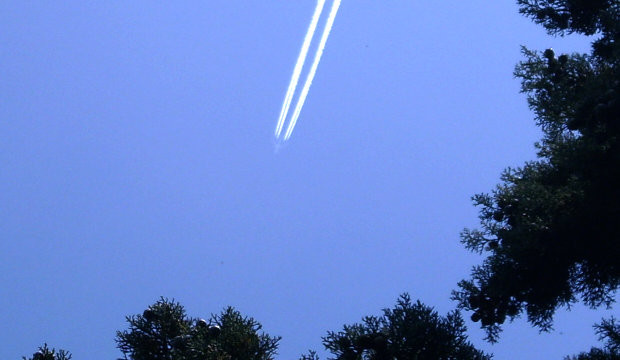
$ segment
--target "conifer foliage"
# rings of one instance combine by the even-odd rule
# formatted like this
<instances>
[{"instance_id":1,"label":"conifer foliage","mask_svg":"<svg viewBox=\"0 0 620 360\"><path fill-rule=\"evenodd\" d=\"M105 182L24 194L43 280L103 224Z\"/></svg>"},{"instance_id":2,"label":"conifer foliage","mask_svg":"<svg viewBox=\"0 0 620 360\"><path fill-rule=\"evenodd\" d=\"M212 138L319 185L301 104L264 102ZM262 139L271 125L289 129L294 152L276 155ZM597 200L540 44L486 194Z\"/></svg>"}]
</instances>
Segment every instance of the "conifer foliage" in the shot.
<instances>
[{"instance_id":1,"label":"conifer foliage","mask_svg":"<svg viewBox=\"0 0 620 360\"><path fill-rule=\"evenodd\" d=\"M150 306L141 314L126 317L129 326L127 330L117 332L116 341L118 347L124 355L123 359L144 360L271 360L276 353L280 338L270 336L261 331L262 326L252 318L242 316L238 311L231 307L227 308L219 314L211 315L209 320L188 317L183 306L173 300L162 298L154 304Z\"/></svg>"},{"instance_id":2,"label":"conifer foliage","mask_svg":"<svg viewBox=\"0 0 620 360\"><path fill-rule=\"evenodd\" d=\"M591 54L556 54L552 48L541 52L523 49L525 59L516 67L515 75L522 80L522 91L527 94L529 104L544 135L537 145L538 159L515 169L507 169L501 177L501 183L489 194L475 195L474 202L480 209L481 229L462 231L462 241L469 250L487 255L481 266L474 267L470 278L459 283L459 289L452 294L462 308L473 311L471 318L487 330L488 340L496 341L504 321L525 313L532 324L543 330L551 329L554 312L579 300L592 307L611 306L620 281L620 167L620 13L620 2L609 0L519 0L520 11L556 35L575 33L593 36Z\"/></svg>"},{"instance_id":3,"label":"conifer foliage","mask_svg":"<svg viewBox=\"0 0 620 360\"><path fill-rule=\"evenodd\" d=\"M566 357L565 360L620 360L620 325L613 316L611 319L603 320L601 323L594 326L596 332L599 337L599 340L604 342L604 348L592 348L589 352L585 353L585 352L573 357Z\"/></svg>"},{"instance_id":4,"label":"conifer foliage","mask_svg":"<svg viewBox=\"0 0 620 360\"><path fill-rule=\"evenodd\" d=\"M466 329L463 319L458 311L449 312L445 318L419 301L413 302L408 294L402 294L393 308L383 310L383 316L368 316L363 318L362 323L344 326L342 331L335 332L331 331L323 339L323 343L326 349L336 356L336 360L446 360L450 359L469 360L477 360L490 359L490 356L477 349L467 340ZM311 353L301 358L305 360L317 360L316 354Z\"/></svg>"},{"instance_id":5,"label":"conifer foliage","mask_svg":"<svg viewBox=\"0 0 620 360\"><path fill-rule=\"evenodd\" d=\"M39 347L37 352L34 353L32 357L22 357L23 360L71 360L73 355L69 352L61 349L59 350L53 349L55 348L50 349L46 343L44 345Z\"/></svg>"}]
</instances>

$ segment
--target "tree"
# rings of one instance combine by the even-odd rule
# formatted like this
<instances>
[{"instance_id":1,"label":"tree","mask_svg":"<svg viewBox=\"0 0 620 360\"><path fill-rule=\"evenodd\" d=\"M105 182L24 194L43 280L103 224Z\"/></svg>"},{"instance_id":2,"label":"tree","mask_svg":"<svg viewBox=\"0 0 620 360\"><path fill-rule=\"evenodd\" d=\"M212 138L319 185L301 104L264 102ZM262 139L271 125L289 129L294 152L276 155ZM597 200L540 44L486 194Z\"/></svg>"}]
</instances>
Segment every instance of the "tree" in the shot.
<instances>
[{"instance_id":1,"label":"tree","mask_svg":"<svg viewBox=\"0 0 620 360\"><path fill-rule=\"evenodd\" d=\"M601 321L603 322L594 326L596 332L599 336L599 341L605 341L605 345L603 349L597 348L593 348L587 353L582 353L576 356L570 357L566 357L565 360L620 360L620 324L617 323L613 317L611 319Z\"/></svg>"},{"instance_id":2,"label":"tree","mask_svg":"<svg viewBox=\"0 0 620 360\"><path fill-rule=\"evenodd\" d=\"M559 307L568 307L579 299L591 307L611 306L620 281L620 175L620 13L620 2L616 0L518 0L521 12L546 28L550 34L559 35L574 33L598 36L593 42L591 55L556 55L552 49L539 52L523 49L526 59L517 66L514 75L522 80L522 91L528 95L528 102L544 135L536 146L538 159L515 169L505 169L500 183L491 193L473 196L474 203L480 207L481 230L464 229L461 240L469 250L486 255L482 265L474 267L470 279L461 281L453 296L460 308L473 311L472 321L480 321L489 341L496 341L503 323L525 313L532 324L542 330L551 330L553 315Z\"/></svg>"},{"instance_id":3,"label":"tree","mask_svg":"<svg viewBox=\"0 0 620 360\"><path fill-rule=\"evenodd\" d=\"M431 308L418 301L413 303L408 294L403 294L399 298L395 307L391 309L385 309L382 316L366 316L361 323L350 325L345 325L342 331L336 332L328 332L327 336L323 338L323 345L339 360L417 360L430 359L434 360L449 359L488 359L492 358L476 348L467 341L466 330L463 319L458 311L449 312L444 318ZM311 352L307 355L302 356L301 360L318 360L316 353Z\"/></svg>"},{"instance_id":4,"label":"tree","mask_svg":"<svg viewBox=\"0 0 620 360\"><path fill-rule=\"evenodd\" d=\"M150 306L140 315L128 316L129 330L117 331L116 342L125 359L140 360L151 360L155 359L170 360L265 360L272 359L276 353L280 337L273 337L261 332L262 326L252 318L244 317L232 307L228 307L219 314L210 316L210 321L188 317L183 306L173 300L162 298L154 304Z\"/></svg>"},{"instance_id":5,"label":"tree","mask_svg":"<svg viewBox=\"0 0 620 360\"><path fill-rule=\"evenodd\" d=\"M34 353L32 357L28 358L26 357L22 357L23 360L70 360L72 357L71 353L65 350L59 349L57 352L55 348L49 349L46 343L44 345L39 347L37 352Z\"/></svg>"},{"instance_id":6,"label":"tree","mask_svg":"<svg viewBox=\"0 0 620 360\"><path fill-rule=\"evenodd\" d=\"M299 360L320 360L319 356L317 355L316 351L310 350L309 350L307 354L302 354Z\"/></svg>"}]
</instances>

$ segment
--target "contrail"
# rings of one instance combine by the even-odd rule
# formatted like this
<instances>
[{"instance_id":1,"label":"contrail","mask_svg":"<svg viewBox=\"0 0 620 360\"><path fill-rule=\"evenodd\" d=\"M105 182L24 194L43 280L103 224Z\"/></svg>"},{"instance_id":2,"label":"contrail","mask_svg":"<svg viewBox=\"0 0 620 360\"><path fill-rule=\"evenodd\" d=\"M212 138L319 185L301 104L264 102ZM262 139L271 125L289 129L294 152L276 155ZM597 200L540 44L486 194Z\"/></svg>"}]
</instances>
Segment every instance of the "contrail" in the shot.
<instances>
[{"instance_id":1,"label":"contrail","mask_svg":"<svg viewBox=\"0 0 620 360\"><path fill-rule=\"evenodd\" d=\"M310 25L307 32L299 55L293 73L282 107L275 131L275 136L277 139L280 135L289 110L291 102L301 74L302 69L307 57L309 49L325 4L325 0L318 0Z\"/></svg>"},{"instance_id":2,"label":"contrail","mask_svg":"<svg viewBox=\"0 0 620 360\"><path fill-rule=\"evenodd\" d=\"M313 80L316 74L317 69L323 53L335 19L340 6L341 0L335 0L333 4L323 33L319 44L317 52L315 55L314 61L308 75L290 122L284 136L284 141L287 141L290 137L295 126L306 99Z\"/></svg>"}]
</instances>

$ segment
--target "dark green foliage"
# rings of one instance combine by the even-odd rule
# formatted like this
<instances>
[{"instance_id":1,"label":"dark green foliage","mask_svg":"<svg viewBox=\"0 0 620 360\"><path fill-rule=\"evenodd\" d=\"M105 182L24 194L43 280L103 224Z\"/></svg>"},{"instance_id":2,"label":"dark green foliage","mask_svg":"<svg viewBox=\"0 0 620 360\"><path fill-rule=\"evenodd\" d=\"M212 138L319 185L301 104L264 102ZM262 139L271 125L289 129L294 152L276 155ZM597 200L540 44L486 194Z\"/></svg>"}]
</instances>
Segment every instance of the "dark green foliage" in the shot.
<instances>
[{"instance_id":1,"label":"dark green foliage","mask_svg":"<svg viewBox=\"0 0 620 360\"><path fill-rule=\"evenodd\" d=\"M597 348L593 348L590 352L586 353L582 353L576 356L569 357L565 357L565 360L620 360L620 355L611 353L607 351Z\"/></svg>"},{"instance_id":2,"label":"dark green foliage","mask_svg":"<svg viewBox=\"0 0 620 360\"><path fill-rule=\"evenodd\" d=\"M144 311L142 315L133 315L125 318L129 325L129 330L117 332L116 342L118 347L127 359L141 360L154 359L174 359L173 353L177 351L177 345L185 344L185 341L179 341L184 335L190 335L192 331L192 320L187 317L184 309L179 303L162 298Z\"/></svg>"},{"instance_id":3,"label":"dark green foliage","mask_svg":"<svg viewBox=\"0 0 620 360\"><path fill-rule=\"evenodd\" d=\"M309 350L307 354L303 354L300 358L299 360L319 360L319 357L316 352L317 351Z\"/></svg>"},{"instance_id":4,"label":"dark green foliage","mask_svg":"<svg viewBox=\"0 0 620 360\"><path fill-rule=\"evenodd\" d=\"M46 343L43 346L39 347L37 352L34 353L32 357L28 358L26 357L22 357L23 360L70 360L73 356L67 351L59 349L57 352L55 349L49 349Z\"/></svg>"},{"instance_id":5,"label":"dark green foliage","mask_svg":"<svg viewBox=\"0 0 620 360\"><path fill-rule=\"evenodd\" d=\"M620 324L617 323L613 317L609 320L603 320L602 323L594 326L600 341L604 341L605 345L603 349L597 348L593 348L587 353L582 353L576 356L570 357L566 357L565 360L620 360Z\"/></svg>"},{"instance_id":6,"label":"dark green foliage","mask_svg":"<svg viewBox=\"0 0 620 360\"><path fill-rule=\"evenodd\" d=\"M466 330L463 320L458 311L451 312L445 317L440 316L430 307L426 306L419 301L412 303L409 295L405 294L398 299L396 306L392 309L385 309L380 317L370 316L363 318L362 323L351 325L345 325L342 331L336 332L328 332L327 336L323 338L323 345L339 360L420 360L427 359L431 360L452 359L490 359L491 357L476 349L467 341ZM316 360L316 354L311 354L301 360Z\"/></svg>"},{"instance_id":7,"label":"dark green foliage","mask_svg":"<svg viewBox=\"0 0 620 360\"><path fill-rule=\"evenodd\" d=\"M128 316L129 329L117 332L116 341L118 347L124 355L124 359L141 360L163 359L171 360L271 360L276 353L279 339L260 332L262 326L252 318L244 317L237 311L231 307L226 308L221 314L212 315L209 321L202 319L194 319L187 316L183 306L172 300L162 298L144 311L142 315Z\"/></svg>"},{"instance_id":8,"label":"dark green foliage","mask_svg":"<svg viewBox=\"0 0 620 360\"><path fill-rule=\"evenodd\" d=\"M580 33L586 35L592 35L598 32L606 32L614 28L613 21L617 20L618 13L620 10L617 0L517 0L521 13L531 18L537 23L543 25L550 33L555 34Z\"/></svg>"},{"instance_id":9,"label":"dark green foliage","mask_svg":"<svg viewBox=\"0 0 620 360\"><path fill-rule=\"evenodd\" d=\"M262 332L262 325L252 318L244 317L237 311L231 307L227 307L220 315L212 315L211 319L211 323L216 324L221 328L221 333L218 337L218 346L220 346L223 354L226 354L232 360L263 360L272 359L276 353L280 337L272 337Z\"/></svg>"},{"instance_id":10,"label":"dark green foliage","mask_svg":"<svg viewBox=\"0 0 620 360\"><path fill-rule=\"evenodd\" d=\"M591 307L610 306L620 283L620 174L620 56L618 49L620 19L620 1L564 0L530 1L520 0L521 11L543 25L552 33L561 34L574 32L599 36L590 55L556 55L552 48L541 53L523 49L526 59L517 66L515 75L522 80L522 91L528 95L528 101L545 136L537 145L539 159L516 169L507 169L501 177L501 182L492 193L474 196L474 203L480 207L481 230L464 230L461 237L466 247L472 251L488 255L482 264L474 268L470 279L459 283L460 290L453 293L461 308L473 311L472 320L477 321L487 330L488 340L495 341L504 322L526 312L530 322L542 330L550 329L555 311L580 299Z\"/></svg>"}]
</instances>

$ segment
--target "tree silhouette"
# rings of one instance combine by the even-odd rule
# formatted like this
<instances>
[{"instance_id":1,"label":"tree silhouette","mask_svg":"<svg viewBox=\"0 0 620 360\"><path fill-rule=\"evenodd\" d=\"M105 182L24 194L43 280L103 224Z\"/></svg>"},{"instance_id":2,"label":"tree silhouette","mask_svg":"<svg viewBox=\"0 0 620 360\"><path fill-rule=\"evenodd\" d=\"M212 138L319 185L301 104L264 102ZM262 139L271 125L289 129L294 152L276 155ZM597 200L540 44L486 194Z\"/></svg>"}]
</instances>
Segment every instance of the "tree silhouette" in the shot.
<instances>
[{"instance_id":1,"label":"tree silhouette","mask_svg":"<svg viewBox=\"0 0 620 360\"><path fill-rule=\"evenodd\" d=\"M149 307L141 314L126 317L130 329L122 331L117 331L116 342L125 359L138 360L199 360L271 360L276 353L280 338L270 336L261 332L262 326L252 318L244 317L232 307L226 308L222 313L211 316L209 321L202 319L189 318L186 314L184 307L177 302L163 298Z\"/></svg>"},{"instance_id":2,"label":"tree silhouette","mask_svg":"<svg viewBox=\"0 0 620 360\"><path fill-rule=\"evenodd\" d=\"M337 360L408 360L487 359L492 358L476 348L467 341L465 324L458 311L449 312L445 317L440 316L436 311L420 302L412 302L408 294L402 294L393 309L383 309L383 315L378 317L374 316L364 317L362 323L344 326L343 330L336 332L330 331L323 341L325 348L335 355ZM305 360L317 360L316 354L312 353L301 358Z\"/></svg>"},{"instance_id":3,"label":"tree silhouette","mask_svg":"<svg viewBox=\"0 0 620 360\"><path fill-rule=\"evenodd\" d=\"M463 230L462 241L469 250L487 255L481 266L474 267L470 279L459 282L459 290L452 293L461 308L473 311L472 320L481 322L489 341L496 341L503 322L525 312L530 322L542 330L550 330L555 311L580 299L592 307L611 306L620 281L620 152L620 35L620 5L619 1L589 0L518 0L521 12L541 24L552 34L578 33L597 36L590 55L564 54L557 56L551 48L541 52L523 49L526 59L517 66L515 74L522 82L522 91L528 95L528 102L544 135L537 145L538 159L515 169L507 169L502 175L500 184L489 194L475 195L474 202L480 208L481 230Z\"/></svg>"},{"instance_id":4,"label":"tree silhouette","mask_svg":"<svg viewBox=\"0 0 620 360\"><path fill-rule=\"evenodd\" d=\"M603 320L600 324L596 324L594 327L598 335L600 340L605 342L603 349L599 348L593 348L587 353L582 353L576 356L570 357L566 357L565 360L620 360L620 324L617 323L614 317L608 320Z\"/></svg>"},{"instance_id":5,"label":"tree silhouette","mask_svg":"<svg viewBox=\"0 0 620 360\"><path fill-rule=\"evenodd\" d=\"M46 343L44 345L39 347L37 352L34 353L32 357L26 358L28 357L22 357L23 360L71 360L72 356L70 352L61 349L57 351L55 348L49 349Z\"/></svg>"}]
</instances>

